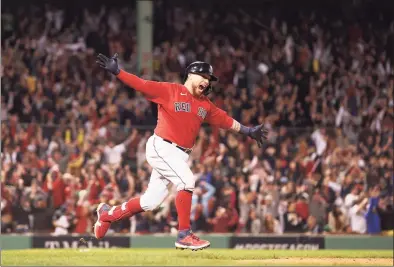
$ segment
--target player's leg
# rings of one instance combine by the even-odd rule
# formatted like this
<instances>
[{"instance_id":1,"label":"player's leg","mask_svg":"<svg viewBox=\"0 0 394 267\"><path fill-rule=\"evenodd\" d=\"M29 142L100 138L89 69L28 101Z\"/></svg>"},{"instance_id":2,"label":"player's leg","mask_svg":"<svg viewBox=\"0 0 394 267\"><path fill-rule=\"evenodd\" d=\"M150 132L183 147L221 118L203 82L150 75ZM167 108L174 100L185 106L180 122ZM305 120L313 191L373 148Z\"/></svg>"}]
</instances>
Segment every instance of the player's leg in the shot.
<instances>
[{"instance_id":1,"label":"player's leg","mask_svg":"<svg viewBox=\"0 0 394 267\"><path fill-rule=\"evenodd\" d=\"M179 248L200 249L208 247L211 244L207 241L201 240L191 232L190 216L191 210L192 196L195 184L195 178L187 162L189 155L184 152L175 146L154 135L148 140L146 152L147 160L152 167L156 170L164 177L175 185L177 192L175 202L178 215L179 227L178 241L174 244Z\"/></svg>"},{"instance_id":2,"label":"player's leg","mask_svg":"<svg viewBox=\"0 0 394 267\"><path fill-rule=\"evenodd\" d=\"M97 214L98 218L96 224L95 222L94 230L96 238L100 239L100 238L104 237L110 226L112 222L118 221L127 218L144 211L155 210L165 199L169 193L168 188L169 182L161 177L161 175L155 170L153 170L150 179L147 190L141 197L137 197L133 198L119 206L114 206L112 207L107 204L103 203L100 204L97 209Z\"/></svg>"},{"instance_id":3,"label":"player's leg","mask_svg":"<svg viewBox=\"0 0 394 267\"><path fill-rule=\"evenodd\" d=\"M141 208L145 211L149 211L157 209L164 201L168 197L169 193L169 188L170 182L160 175L157 171L153 169L149 184L147 189L141 197L140 202Z\"/></svg>"}]
</instances>

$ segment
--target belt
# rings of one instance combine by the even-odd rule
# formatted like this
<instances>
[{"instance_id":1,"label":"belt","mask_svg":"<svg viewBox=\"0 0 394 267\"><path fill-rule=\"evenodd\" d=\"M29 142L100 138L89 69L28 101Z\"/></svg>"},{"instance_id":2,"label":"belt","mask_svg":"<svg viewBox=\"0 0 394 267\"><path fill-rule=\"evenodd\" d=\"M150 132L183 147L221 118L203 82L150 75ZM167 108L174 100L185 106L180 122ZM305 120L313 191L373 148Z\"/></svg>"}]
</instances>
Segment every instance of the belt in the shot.
<instances>
[{"instance_id":1,"label":"belt","mask_svg":"<svg viewBox=\"0 0 394 267\"><path fill-rule=\"evenodd\" d=\"M179 149L188 154L190 154L192 151L192 149L184 148L180 146L178 146L178 145L174 143L169 140L162 138L163 140L164 141L174 145L175 146Z\"/></svg>"}]
</instances>

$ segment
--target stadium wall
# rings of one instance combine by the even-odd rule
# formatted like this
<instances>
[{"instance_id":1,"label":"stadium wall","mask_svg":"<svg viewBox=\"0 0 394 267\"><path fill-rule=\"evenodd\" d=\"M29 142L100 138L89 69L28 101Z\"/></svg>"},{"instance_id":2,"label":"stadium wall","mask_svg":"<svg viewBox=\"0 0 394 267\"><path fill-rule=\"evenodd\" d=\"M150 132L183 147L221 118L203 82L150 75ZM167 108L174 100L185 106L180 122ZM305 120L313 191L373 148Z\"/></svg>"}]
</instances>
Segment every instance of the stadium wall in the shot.
<instances>
[{"instance_id":1,"label":"stadium wall","mask_svg":"<svg viewBox=\"0 0 394 267\"><path fill-rule=\"evenodd\" d=\"M0 248L1 250L18 249L27 249L32 247L31 240L31 236L19 235L6 235L2 234L1 236L0 234Z\"/></svg>"},{"instance_id":2,"label":"stadium wall","mask_svg":"<svg viewBox=\"0 0 394 267\"><path fill-rule=\"evenodd\" d=\"M366 249L383 250L388 249L393 250L393 236L325 236L325 245L326 249Z\"/></svg>"},{"instance_id":3,"label":"stadium wall","mask_svg":"<svg viewBox=\"0 0 394 267\"><path fill-rule=\"evenodd\" d=\"M392 237L384 236L318 236L296 235L283 235L279 236L269 235L251 236L253 235L219 235L201 235L201 238L207 239L211 241L211 247L216 248L249 249L255 249L270 250L274 249L295 250L311 250L334 249L359 249L382 250L393 250L393 241ZM62 236L40 235L3 235L0 236L1 250L37 248L57 249L62 248L112 248L116 247L125 248L173 248L174 244L175 236L163 234L154 235L112 236L97 240L91 236L72 235Z\"/></svg>"}]
</instances>

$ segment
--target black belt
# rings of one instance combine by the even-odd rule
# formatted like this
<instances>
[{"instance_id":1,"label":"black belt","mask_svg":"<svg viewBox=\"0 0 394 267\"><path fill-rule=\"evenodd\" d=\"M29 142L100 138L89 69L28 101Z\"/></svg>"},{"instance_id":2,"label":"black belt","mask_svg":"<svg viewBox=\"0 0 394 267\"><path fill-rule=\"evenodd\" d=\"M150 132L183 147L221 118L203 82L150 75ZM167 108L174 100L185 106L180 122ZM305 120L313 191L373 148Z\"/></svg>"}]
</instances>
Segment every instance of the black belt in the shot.
<instances>
[{"instance_id":1,"label":"black belt","mask_svg":"<svg viewBox=\"0 0 394 267\"><path fill-rule=\"evenodd\" d=\"M192 151L192 149L184 148L177 145L176 146L177 148L188 154L190 154ZM165 142L167 142L171 144L175 144L169 140L162 138Z\"/></svg>"}]
</instances>

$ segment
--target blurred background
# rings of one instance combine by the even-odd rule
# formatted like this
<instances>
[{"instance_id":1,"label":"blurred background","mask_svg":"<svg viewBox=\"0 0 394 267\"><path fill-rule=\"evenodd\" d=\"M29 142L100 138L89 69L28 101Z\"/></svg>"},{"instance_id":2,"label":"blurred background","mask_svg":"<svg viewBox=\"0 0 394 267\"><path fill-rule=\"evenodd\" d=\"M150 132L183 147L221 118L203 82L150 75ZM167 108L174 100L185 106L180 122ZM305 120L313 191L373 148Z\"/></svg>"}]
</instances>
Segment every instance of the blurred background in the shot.
<instances>
[{"instance_id":1,"label":"blurred background","mask_svg":"<svg viewBox=\"0 0 394 267\"><path fill-rule=\"evenodd\" d=\"M171 0L145 1L70 1L3 0L1 19L1 233L91 234L96 217L95 209L100 202L117 205L145 191L152 170L145 160L145 145L156 124L157 106L132 89L128 88L96 66L95 57L99 52L108 55L119 53L121 68L147 79L181 83L185 67L194 60L202 60L211 63L220 80L210 98L218 106L245 125L254 125L264 121L270 130L266 144L261 148L248 138L206 126L200 132L189 162L197 180L194 194L191 218L194 232L272 234L294 233L311 234L357 234L392 235L394 218L393 205L393 165L394 1L335 0L329 1L224 1L216 0L192 2ZM173 233L177 227L177 217L173 197L169 197L158 210L142 214L112 225L110 233Z\"/></svg>"}]
</instances>

